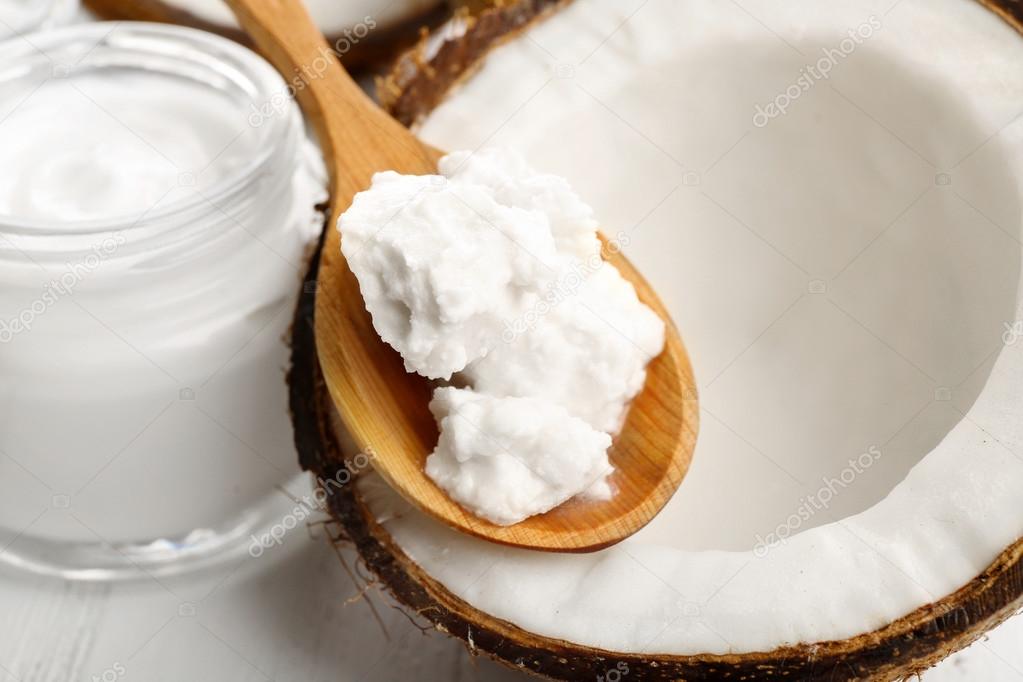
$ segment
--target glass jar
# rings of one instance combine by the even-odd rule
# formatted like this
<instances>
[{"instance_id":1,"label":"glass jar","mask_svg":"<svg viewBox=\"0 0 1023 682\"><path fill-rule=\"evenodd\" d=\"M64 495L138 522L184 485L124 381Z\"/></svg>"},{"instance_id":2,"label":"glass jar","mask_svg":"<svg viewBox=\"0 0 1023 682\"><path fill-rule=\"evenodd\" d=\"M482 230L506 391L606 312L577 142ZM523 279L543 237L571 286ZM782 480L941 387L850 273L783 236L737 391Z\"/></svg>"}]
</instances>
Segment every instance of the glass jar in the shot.
<instances>
[{"instance_id":1,"label":"glass jar","mask_svg":"<svg viewBox=\"0 0 1023 682\"><path fill-rule=\"evenodd\" d=\"M54 27L70 22L79 8L79 0L0 0L0 41L42 29Z\"/></svg>"},{"instance_id":2,"label":"glass jar","mask_svg":"<svg viewBox=\"0 0 1023 682\"><path fill-rule=\"evenodd\" d=\"M268 522L278 489L298 474L285 388L286 337L310 244L324 220L314 206L324 199L322 164L306 141L300 114L277 73L256 54L225 39L195 30L154 24L122 23L72 26L0 45L0 358L0 561L67 577L106 579L136 572L171 572L243 551L251 535Z\"/></svg>"}]
</instances>

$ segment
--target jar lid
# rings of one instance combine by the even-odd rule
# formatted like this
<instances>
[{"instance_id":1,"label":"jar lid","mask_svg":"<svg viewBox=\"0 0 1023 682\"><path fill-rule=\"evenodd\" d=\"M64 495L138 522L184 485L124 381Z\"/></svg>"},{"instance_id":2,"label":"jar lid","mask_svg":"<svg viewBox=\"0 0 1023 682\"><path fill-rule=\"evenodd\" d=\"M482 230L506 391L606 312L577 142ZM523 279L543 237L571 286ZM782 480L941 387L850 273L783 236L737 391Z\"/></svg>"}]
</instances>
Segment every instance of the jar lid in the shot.
<instances>
[{"instance_id":1,"label":"jar lid","mask_svg":"<svg viewBox=\"0 0 1023 682\"><path fill-rule=\"evenodd\" d=\"M268 63L251 51L231 41L201 31L166 25L128 22L77 25L33 35L31 42L15 40L0 44L0 236L30 239L56 234L66 238L179 221L197 213L223 210L268 172L282 155L293 156L303 128L292 90Z\"/></svg>"}]
</instances>

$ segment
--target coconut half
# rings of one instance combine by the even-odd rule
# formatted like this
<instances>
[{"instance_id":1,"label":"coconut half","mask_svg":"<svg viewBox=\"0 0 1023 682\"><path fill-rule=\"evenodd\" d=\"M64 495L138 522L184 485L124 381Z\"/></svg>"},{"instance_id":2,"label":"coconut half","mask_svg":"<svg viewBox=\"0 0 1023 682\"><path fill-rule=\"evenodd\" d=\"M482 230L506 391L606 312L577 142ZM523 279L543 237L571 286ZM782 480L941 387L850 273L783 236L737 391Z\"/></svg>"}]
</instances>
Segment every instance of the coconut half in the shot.
<instances>
[{"instance_id":1,"label":"coconut half","mask_svg":"<svg viewBox=\"0 0 1023 682\"><path fill-rule=\"evenodd\" d=\"M590 555L551 555L495 546L450 531L410 508L372 473L330 496L333 513L367 565L402 602L475 650L552 678L660 679L890 679L920 672L1023 607L1023 326L1020 229L1023 162L1023 46L1015 2L985 7L969 0L868 1L579 0L570 4L535 1L509 4L445 33L401 60L383 86L383 101L427 141L447 150L512 145L538 167L567 176L663 297L688 343L701 392L702 430L692 469L671 503L647 528L621 545ZM291 399L303 465L325 478L337 474L353 454L322 386L311 338L312 296L305 296L296 323Z\"/></svg>"}]
</instances>

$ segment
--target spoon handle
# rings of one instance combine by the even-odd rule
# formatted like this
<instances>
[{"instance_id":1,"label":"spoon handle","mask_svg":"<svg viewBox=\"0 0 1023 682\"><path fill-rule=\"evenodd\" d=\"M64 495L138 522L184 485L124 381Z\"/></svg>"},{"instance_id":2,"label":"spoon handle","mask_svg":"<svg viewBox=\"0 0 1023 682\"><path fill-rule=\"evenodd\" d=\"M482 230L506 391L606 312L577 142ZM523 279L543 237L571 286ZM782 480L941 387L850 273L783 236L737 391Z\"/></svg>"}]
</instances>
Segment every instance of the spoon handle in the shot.
<instances>
[{"instance_id":1,"label":"spoon handle","mask_svg":"<svg viewBox=\"0 0 1023 682\"><path fill-rule=\"evenodd\" d=\"M304 112L313 125L322 148L331 183L332 216L334 220L347 207L355 193L368 188L374 172L389 169L407 173L436 172L436 155L416 139L407 129L384 112L363 92L342 66L338 57L315 24L301 0L226 0L243 28L285 79L289 92L294 91Z\"/></svg>"}]
</instances>

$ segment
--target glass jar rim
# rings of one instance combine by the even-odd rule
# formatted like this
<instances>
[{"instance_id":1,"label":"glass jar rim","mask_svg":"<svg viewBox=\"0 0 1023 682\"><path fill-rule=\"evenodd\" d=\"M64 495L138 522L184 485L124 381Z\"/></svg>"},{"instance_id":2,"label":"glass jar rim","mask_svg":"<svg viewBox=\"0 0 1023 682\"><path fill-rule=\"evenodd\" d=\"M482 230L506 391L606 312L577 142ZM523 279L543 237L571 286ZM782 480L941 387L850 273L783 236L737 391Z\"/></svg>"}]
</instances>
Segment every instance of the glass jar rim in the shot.
<instances>
[{"instance_id":1,"label":"glass jar rim","mask_svg":"<svg viewBox=\"0 0 1023 682\"><path fill-rule=\"evenodd\" d=\"M83 61L99 55L105 50L149 53L157 57L180 58L183 65L207 70L218 78L227 78L250 95L252 107L256 108L287 91L286 83L276 70L258 54L231 40L200 30L179 26L146 22L95 22L45 30L33 34L30 42L17 40L0 43L0 64L11 65L0 69L0 82L11 82L31 72L24 62L31 58L49 60L55 70L68 67L59 63L53 56L85 45L87 49ZM176 217L184 218L195 215L204 204L219 205L251 184L284 153L293 154L294 143L303 128L297 106L288 106L267 117L263 143L252 157L204 190L204 195L178 199L152 209L140 217L136 214L62 221L58 222L0 213L0 235L31 239L51 237L91 237L137 229L141 226L174 223ZM173 76L173 71L139 67L141 71ZM121 63L98 63L98 68L117 67Z\"/></svg>"}]
</instances>

